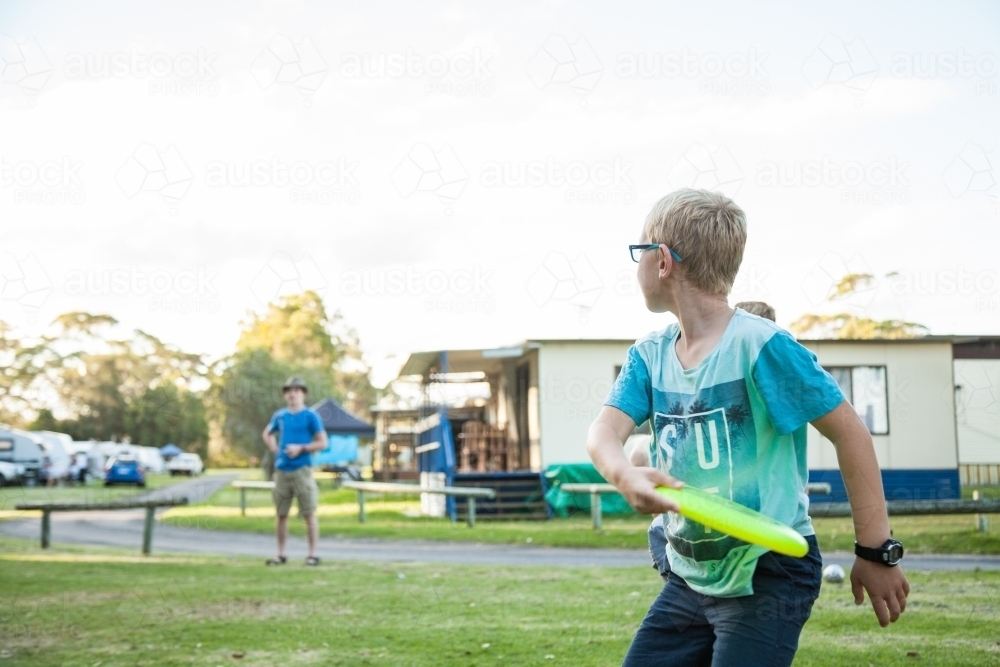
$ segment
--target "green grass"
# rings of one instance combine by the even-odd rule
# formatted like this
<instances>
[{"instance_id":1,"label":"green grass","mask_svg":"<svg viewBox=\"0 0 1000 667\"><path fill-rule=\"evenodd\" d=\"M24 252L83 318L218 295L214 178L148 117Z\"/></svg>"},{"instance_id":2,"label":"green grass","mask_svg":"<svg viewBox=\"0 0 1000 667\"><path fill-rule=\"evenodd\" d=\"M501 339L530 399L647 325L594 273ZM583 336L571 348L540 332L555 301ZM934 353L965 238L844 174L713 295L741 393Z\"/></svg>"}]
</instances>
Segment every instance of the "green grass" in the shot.
<instances>
[{"instance_id":1,"label":"green grass","mask_svg":"<svg viewBox=\"0 0 1000 667\"><path fill-rule=\"evenodd\" d=\"M43 486L27 487L16 486L0 487L0 510L5 511L14 510L17 503L27 501L98 501L119 499L186 480L186 477L172 477L168 474L148 474L146 478L147 484L146 488L140 488L132 485L104 487L101 480L91 480L85 485L45 487Z\"/></svg>"},{"instance_id":2,"label":"green grass","mask_svg":"<svg viewBox=\"0 0 1000 667\"><path fill-rule=\"evenodd\" d=\"M646 548L648 518L637 516L604 516L602 531L592 531L589 513L584 512L569 518L544 521L504 521L480 520L472 530L464 524L418 516L420 503L414 498L395 496L371 496L366 504L368 522L361 525L357 519L356 492L330 489L329 482L321 482L320 527L322 534L350 537L468 541L491 543L529 543L546 546ZM939 515L916 517L896 517L891 520L894 536L904 543L909 553L1000 554L1000 515L989 515L990 532L976 532L973 515ZM248 516L239 516L239 492L227 486L203 504L169 510L164 521L180 526L264 533L274 532L274 514L269 491L248 491ZM853 550L853 526L849 518L820 518L813 521L822 550ZM304 524L294 519L289 528L294 535L304 535ZM984 494L1000 494L998 487L984 487Z\"/></svg>"},{"instance_id":3,"label":"green grass","mask_svg":"<svg viewBox=\"0 0 1000 667\"><path fill-rule=\"evenodd\" d=\"M89 548L57 548L43 553L29 542L0 538L0 657L6 665L111 667L121 665L385 665L389 666L528 665L618 665L660 582L649 568L565 569L328 562L315 569L294 565L266 570L257 559L159 557L142 559L130 551ZM902 620L888 629L879 628L869 606L854 607L848 586L826 586L803 633L796 666L880 665L993 665L1000 659L1000 572L911 573L911 598Z\"/></svg>"}]
</instances>

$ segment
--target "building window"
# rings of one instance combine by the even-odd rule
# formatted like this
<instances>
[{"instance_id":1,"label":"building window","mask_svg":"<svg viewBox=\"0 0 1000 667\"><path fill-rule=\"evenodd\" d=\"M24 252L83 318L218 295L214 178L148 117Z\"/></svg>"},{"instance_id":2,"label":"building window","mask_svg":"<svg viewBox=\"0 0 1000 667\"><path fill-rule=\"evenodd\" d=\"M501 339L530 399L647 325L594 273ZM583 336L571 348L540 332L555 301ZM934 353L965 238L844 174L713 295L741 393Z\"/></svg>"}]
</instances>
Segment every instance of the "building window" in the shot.
<instances>
[{"instance_id":1,"label":"building window","mask_svg":"<svg viewBox=\"0 0 1000 667\"><path fill-rule=\"evenodd\" d=\"M614 368L614 375L613 382L617 381L617 380L620 375L623 366L621 365L615 365Z\"/></svg>"},{"instance_id":2,"label":"building window","mask_svg":"<svg viewBox=\"0 0 1000 667\"><path fill-rule=\"evenodd\" d=\"M12 451L14 444L13 440L7 439L0 439L0 451Z\"/></svg>"},{"instance_id":3,"label":"building window","mask_svg":"<svg viewBox=\"0 0 1000 667\"><path fill-rule=\"evenodd\" d=\"M872 435L887 435L889 431L888 419L886 366L854 366L852 367L826 367L839 386L845 397L851 404Z\"/></svg>"}]
</instances>

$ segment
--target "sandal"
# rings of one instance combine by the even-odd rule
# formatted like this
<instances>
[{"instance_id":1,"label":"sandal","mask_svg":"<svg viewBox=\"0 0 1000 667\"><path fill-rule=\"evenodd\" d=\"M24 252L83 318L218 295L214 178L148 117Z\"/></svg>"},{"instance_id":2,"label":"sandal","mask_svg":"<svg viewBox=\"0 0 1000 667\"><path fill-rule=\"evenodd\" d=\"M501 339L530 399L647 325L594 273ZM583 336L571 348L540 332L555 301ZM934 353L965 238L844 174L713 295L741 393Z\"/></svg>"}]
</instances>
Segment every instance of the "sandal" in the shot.
<instances>
[{"instance_id":1,"label":"sandal","mask_svg":"<svg viewBox=\"0 0 1000 667\"><path fill-rule=\"evenodd\" d=\"M267 560L265 563L267 566L278 565L283 565L287 563L287 557L283 556L277 556Z\"/></svg>"},{"instance_id":2,"label":"sandal","mask_svg":"<svg viewBox=\"0 0 1000 667\"><path fill-rule=\"evenodd\" d=\"M309 556L305 561L305 565L310 566L317 566L320 562L320 558L313 556Z\"/></svg>"}]
</instances>

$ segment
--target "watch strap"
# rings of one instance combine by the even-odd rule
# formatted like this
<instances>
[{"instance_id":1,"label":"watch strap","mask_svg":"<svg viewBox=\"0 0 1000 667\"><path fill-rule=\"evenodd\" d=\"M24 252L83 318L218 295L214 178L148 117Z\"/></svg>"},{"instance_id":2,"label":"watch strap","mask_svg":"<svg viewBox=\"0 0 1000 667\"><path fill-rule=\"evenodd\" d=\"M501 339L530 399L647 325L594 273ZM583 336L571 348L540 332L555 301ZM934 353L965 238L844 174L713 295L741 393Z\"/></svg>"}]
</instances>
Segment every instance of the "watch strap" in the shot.
<instances>
[{"instance_id":1,"label":"watch strap","mask_svg":"<svg viewBox=\"0 0 1000 667\"><path fill-rule=\"evenodd\" d=\"M855 554L863 559L889 566L894 566L898 564L899 560L892 562L890 560L890 547L898 544L891 539L878 548L865 547L855 542ZM899 544L901 553L903 546ZM902 552L899 557L902 558Z\"/></svg>"}]
</instances>

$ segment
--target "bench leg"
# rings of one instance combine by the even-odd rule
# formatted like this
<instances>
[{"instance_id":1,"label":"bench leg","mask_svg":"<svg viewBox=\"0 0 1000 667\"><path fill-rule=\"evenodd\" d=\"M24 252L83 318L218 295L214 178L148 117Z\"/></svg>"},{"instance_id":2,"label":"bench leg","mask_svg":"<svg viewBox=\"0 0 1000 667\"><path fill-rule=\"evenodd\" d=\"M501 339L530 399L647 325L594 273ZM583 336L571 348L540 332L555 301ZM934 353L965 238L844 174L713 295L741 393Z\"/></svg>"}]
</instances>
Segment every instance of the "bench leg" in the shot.
<instances>
[{"instance_id":1,"label":"bench leg","mask_svg":"<svg viewBox=\"0 0 1000 667\"><path fill-rule=\"evenodd\" d=\"M476 514L476 498L473 496L469 496L467 499L467 525L471 528L475 526Z\"/></svg>"},{"instance_id":2,"label":"bench leg","mask_svg":"<svg viewBox=\"0 0 1000 667\"><path fill-rule=\"evenodd\" d=\"M146 508L143 534L142 553L148 556L151 552L152 539L155 513L155 507L151 506Z\"/></svg>"},{"instance_id":3,"label":"bench leg","mask_svg":"<svg viewBox=\"0 0 1000 667\"><path fill-rule=\"evenodd\" d=\"M975 514L975 524L977 532L988 532L988 522L987 515L983 514ZM980 491L977 490L973 492L973 500L977 501L981 500Z\"/></svg>"},{"instance_id":4,"label":"bench leg","mask_svg":"<svg viewBox=\"0 0 1000 667\"><path fill-rule=\"evenodd\" d=\"M41 549L47 549L50 545L50 541L51 523L50 518L51 512L48 510L42 510L41 531Z\"/></svg>"},{"instance_id":5,"label":"bench leg","mask_svg":"<svg viewBox=\"0 0 1000 667\"><path fill-rule=\"evenodd\" d=\"M357 495L358 495L359 517L359 523L366 523L365 502L365 492L362 490L358 490Z\"/></svg>"},{"instance_id":6,"label":"bench leg","mask_svg":"<svg viewBox=\"0 0 1000 667\"><path fill-rule=\"evenodd\" d=\"M240 502L241 516L245 517L246 509L246 488L240 488Z\"/></svg>"},{"instance_id":7,"label":"bench leg","mask_svg":"<svg viewBox=\"0 0 1000 667\"><path fill-rule=\"evenodd\" d=\"M600 494L596 493L591 493L591 509L593 528L595 530L600 530L602 526L602 511Z\"/></svg>"}]
</instances>

